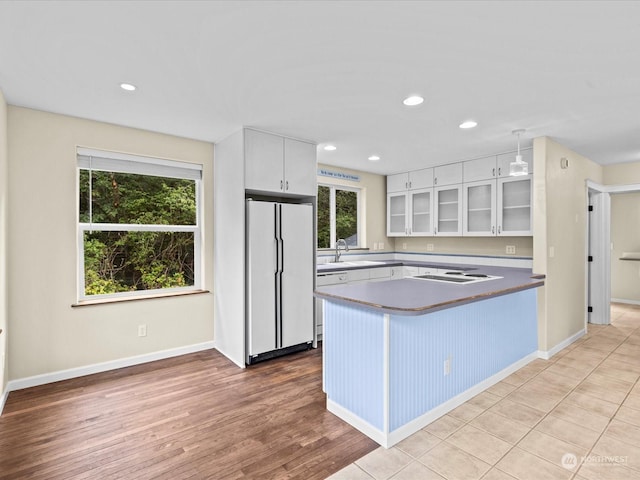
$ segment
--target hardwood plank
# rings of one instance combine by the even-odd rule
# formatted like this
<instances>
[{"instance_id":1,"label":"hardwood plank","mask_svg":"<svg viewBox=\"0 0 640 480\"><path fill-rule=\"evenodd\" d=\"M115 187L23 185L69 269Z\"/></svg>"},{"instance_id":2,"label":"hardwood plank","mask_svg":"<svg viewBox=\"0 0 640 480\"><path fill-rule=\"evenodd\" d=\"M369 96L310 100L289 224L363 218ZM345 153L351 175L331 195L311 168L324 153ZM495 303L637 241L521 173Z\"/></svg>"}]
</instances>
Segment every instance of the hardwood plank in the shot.
<instances>
[{"instance_id":1,"label":"hardwood plank","mask_svg":"<svg viewBox=\"0 0 640 480\"><path fill-rule=\"evenodd\" d=\"M376 448L377 444L327 411L322 390L321 348L258 364L242 371L215 350L211 350L50 384L10 393L0 423L0 479L28 478L53 480L110 478L143 479L318 479L325 478Z\"/></svg>"}]
</instances>

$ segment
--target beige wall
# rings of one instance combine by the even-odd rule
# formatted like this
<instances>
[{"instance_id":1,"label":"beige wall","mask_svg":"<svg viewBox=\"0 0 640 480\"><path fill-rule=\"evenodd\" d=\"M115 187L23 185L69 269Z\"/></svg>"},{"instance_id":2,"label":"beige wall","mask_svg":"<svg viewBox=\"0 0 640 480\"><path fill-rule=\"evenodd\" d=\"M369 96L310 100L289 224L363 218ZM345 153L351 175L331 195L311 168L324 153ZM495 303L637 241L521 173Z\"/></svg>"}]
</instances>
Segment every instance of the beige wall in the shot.
<instances>
[{"instance_id":1,"label":"beige wall","mask_svg":"<svg viewBox=\"0 0 640 480\"><path fill-rule=\"evenodd\" d=\"M0 89L0 329L3 331L0 335L0 398L5 390L8 379L8 363L7 359L8 333L7 325L8 321L7 290L7 250L6 246L8 225L7 221L8 201L8 167L7 134L7 105L5 99Z\"/></svg>"},{"instance_id":2,"label":"beige wall","mask_svg":"<svg viewBox=\"0 0 640 480\"><path fill-rule=\"evenodd\" d=\"M71 308L76 299L77 249L76 245L77 199L76 147L79 146L173 159L203 164L204 186L204 263L203 268L204 288L213 291L211 273L213 269L212 174L213 144L11 106L8 111L9 171L10 176L9 209L9 325L11 333L9 376L10 380L206 342L213 340L213 297L212 293ZM137 325L147 324L148 337L137 337Z\"/></svg>"},{"instance_id":3,"label":"beige wall","mask_svg":"<svg viewBox=\"0 0 640 480\"><path fill-rule=\"evenodd\" d=\"M640 262L620 260L623 252L640 252L640 191L635 193L615 194L611 195L611 241L612 245L611 258L611 295L613 299L617 299L638 302L640 301Z\"/></svg>"},{"instance_id":4,"label":"beige wall","mask_svg":"<svg viewBox=\"0 0 640 480\"><path fill-rule=\"evenodd\" d=\"M534 186L534 272L546 275L545 287L539 290L539 349L549 350L585 327L586 315L586 242L587 202L586 179L602 184L604 171L601 166L546 137L534 138L534 166L535 175ZM569 159L569 168L563 170L559 164L562 157Z\"/></svg>"},{"instance_id":5,"label":"beige wall","mask_svg":"<svg viewBox=\"0 0 640 480\"><path fill-rule=\"evenodd\" d=\"M518 256L531 257L533 254L533 241L532 237L397 237L395 241L396 252L401 252L405 251L412 252L446 254L458 254L481 255L502 256L509 257ZM516 246L516 255L506 255L506 245L511 245ZM428 243L433 245L433 251L426 250Z\"/></svg>"},{"instance_id":6,"label":"beige wall","mask_svg":"<svg viewBox=\"0 0 640 480\"><path fill-rule=\"evenodd\" d=\"M360 177L360 181L358 182L344 180L323 176L318 176L317 180L319 184L327 184L347 186L361 189L361 202L363 206L363 210L361 214L366 223L363 234L364 236L361 246L368 247L373 253L373 244L382 242L385 245L383 251L393 251L394 247L392 239L386 237L386 177L381 175L366 172L347 169L324 165L318 165L318 168L323 168L332 171L356 175Z\"/></svg>"},{"instance_id":7,"label":"beige wall","mask_svg":"<svg viewBox=\"0 0 640 480\"><path fill-rule=\"evenodd\" d=\"M603 180L604 184L609 185L619 185L640 184L640 162L629 162L631 163L626 163L611 165L604 167Z\"/></svg>"}]
</instances>

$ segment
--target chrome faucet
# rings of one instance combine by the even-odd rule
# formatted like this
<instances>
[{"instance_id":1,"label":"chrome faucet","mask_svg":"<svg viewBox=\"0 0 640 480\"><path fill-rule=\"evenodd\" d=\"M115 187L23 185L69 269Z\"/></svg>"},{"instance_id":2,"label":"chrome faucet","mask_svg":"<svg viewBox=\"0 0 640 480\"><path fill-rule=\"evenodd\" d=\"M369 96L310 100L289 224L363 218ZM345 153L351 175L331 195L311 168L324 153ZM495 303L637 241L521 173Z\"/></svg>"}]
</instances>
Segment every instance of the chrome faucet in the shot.
<instances>
[{"instance_id":1,"label":"chrome faucet","mask_svg":"<svg viewBox=\"0 0 640 480\"><path fill-rule=\"evenodd\" d=\"M343 239L339 239L336 241L335 248L336 252L335 253L335 260L334 260L336 263L340 261L340 255L341 255L339 247L342 245L344 246L344 251L348 253L349 249L347 242Z\"/></svg>"}]
</instances>

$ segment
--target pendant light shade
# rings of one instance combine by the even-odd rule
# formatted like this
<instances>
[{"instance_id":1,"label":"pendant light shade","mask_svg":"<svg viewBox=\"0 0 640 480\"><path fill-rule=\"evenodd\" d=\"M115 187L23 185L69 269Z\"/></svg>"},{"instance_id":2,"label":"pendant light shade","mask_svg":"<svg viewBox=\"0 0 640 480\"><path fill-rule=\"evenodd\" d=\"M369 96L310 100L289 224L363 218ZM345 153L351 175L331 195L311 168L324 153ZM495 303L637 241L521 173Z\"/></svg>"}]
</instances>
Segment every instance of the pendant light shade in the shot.
<instances>
[{"instance_id":1,"label":"pendant light shade","mask_svg":"<svg viewBox=\"0 0 640 480\"><path fill-rule=\"evenodd\" d=\"M520 135L526 131L523 129L519 129L514 131L513 129L512 134L517 135L518 140L517 143L517 153L515 161L510 163L509 174L511 176L520 176L528 174L528 163L523 161L520 152Z\"/></svg>"}]
</instances>

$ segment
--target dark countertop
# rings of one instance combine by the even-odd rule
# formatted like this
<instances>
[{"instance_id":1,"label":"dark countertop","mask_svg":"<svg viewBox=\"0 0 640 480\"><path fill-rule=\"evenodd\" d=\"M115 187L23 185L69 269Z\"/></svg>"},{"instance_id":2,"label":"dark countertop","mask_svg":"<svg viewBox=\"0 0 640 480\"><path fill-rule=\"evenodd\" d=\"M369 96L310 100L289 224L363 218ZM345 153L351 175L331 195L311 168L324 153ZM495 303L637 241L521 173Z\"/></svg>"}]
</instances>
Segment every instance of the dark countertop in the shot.
<instances>
[{"instance_id":1,"label":"dark countertop","mask_svg":"<svg viewBox=\"0 0 640 480\"><path fill-rule=\"evenodd\" d=\"M481 273L503 277L498 279L470 284L450 284L409 278L361 283L348 285L344 284L318 287L314 293L315 297L334 301L338 303L368 308L387 313L399 315L420 315L465 304L544 285L544 276L532 274L531 269L472 265L456 265L451 269L466 270L474 270ZM415 262L416 265L448 269L449 265ZM394 264L409 265L414 263L401 261Z\"/></svg>"}]
</instances>

